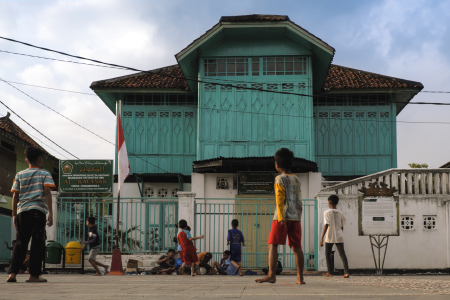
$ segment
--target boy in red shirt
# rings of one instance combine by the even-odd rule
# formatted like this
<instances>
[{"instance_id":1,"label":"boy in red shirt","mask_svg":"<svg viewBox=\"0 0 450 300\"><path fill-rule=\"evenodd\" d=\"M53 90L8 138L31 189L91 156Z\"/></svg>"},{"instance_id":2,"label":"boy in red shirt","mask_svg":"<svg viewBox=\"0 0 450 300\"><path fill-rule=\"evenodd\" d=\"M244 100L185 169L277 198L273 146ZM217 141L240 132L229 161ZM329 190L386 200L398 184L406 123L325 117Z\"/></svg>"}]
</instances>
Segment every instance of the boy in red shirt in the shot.
<instances>
[{"instance_id":1,"label":"boy in red shirt","mask_svg":"<svg viewBox=\"0 0 450 300\"><path fill-rule=\"evenodd\" d=\"M301 226L302 204L301 187L300 180L290 170L293 164L294 157L293 152L286 148L281 148L275 154L275 168L280 173L275 180L276 208L269 238L268 242L269 250L269 270L268 275L261 279L254 280L259 283L267 282L272 283L276 283L276 272L278 256L278 245L285 245L287 236L289 239L289 245L292 249L296 258L297 270L297 279L296 284L305 284L303 277L304 258L301 246Z\"/></svg>"},{"instance_id":2,"label":"boy in red shirt","mask_svg":"<svg viewBox=\"0 0 450 300\"><path fill-rule=\"evenodd\" d=\"M202 235L198 237L191 237L190 232L187 230L188 226L186 220L179 220L178 226L181 230L178 234L178 241L181 246L182 250L180 257L183 262L183 264L180 269L182 274L185 266L190 266L191 270L191 275L195 277L194 267L195 269L195 263L199 261L196 251L197 251L192 241L197 239L201 239L205 236Z\"/></svg>"}]
</instances>

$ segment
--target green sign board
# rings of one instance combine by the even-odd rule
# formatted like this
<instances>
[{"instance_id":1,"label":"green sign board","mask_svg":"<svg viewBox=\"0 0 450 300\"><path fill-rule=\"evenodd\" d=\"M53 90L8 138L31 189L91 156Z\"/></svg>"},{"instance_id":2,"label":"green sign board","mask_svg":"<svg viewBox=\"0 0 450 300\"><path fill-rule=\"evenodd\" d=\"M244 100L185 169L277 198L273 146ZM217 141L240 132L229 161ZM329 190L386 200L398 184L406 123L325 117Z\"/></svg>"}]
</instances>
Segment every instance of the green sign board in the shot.
<instances>
[{"instance_id":1,"label":"green sign board","mask_svg":"<svg viewBox=\"0 0 450 300\"><path fill-rule=\"evenodd\" d=\"M273 172L238 172L238 194L274 194L274 188L275 176Z\"/></svg>"},{"instance_id":2,"label":"green sign board","mask_svg":"<svg viewBox=\"0 0 450 300\"><path fill-rule=\"evenodd\" d=\"M113 193L113 160L60 160L59 169L59 192L64 193Z\"/></svg>"}]
</instances>

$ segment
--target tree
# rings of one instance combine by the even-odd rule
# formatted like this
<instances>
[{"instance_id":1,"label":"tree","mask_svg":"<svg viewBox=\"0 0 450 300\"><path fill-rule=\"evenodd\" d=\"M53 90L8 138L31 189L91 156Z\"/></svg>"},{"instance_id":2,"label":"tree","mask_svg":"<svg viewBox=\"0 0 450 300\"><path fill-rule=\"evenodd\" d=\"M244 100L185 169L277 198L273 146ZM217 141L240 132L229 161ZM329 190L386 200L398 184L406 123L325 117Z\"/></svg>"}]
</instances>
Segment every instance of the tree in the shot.
<instances>
[{"instance_id":1,"label":"tree","mask_svg":"<svg viewBox=\"0 0 450 300\"><path fill-rule=\"evenodd\" d=\"M424 163L423 164L417 163L412 163L408 164L410 168L428 168L428 164Z\"/></svg>"}]
</instances>

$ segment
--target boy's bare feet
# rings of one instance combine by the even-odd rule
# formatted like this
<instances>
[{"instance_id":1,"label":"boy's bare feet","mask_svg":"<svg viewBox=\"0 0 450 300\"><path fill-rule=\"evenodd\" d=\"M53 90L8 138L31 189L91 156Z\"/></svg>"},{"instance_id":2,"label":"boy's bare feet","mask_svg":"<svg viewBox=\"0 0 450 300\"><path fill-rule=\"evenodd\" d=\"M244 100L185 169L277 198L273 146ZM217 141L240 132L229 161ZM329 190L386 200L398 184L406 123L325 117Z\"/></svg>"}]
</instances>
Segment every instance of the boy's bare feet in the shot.
<instances>
[{"instance_id":1,"label":"boy's bare feet","mask_svg":"<svg viewBox=\"0 0 450 300\"><path fill-rule=\"evenodd\" d=\"M255 279L255 282L260 283L266 283L264 282L270 283L274 283L276 282L276 278L271 278L268 276L266 276L260 279Z\"/></svg>"},{"instance_id":2,"label":"boy's bare feet","mask_svg":"<svg viewBox=\"0 0 450 300\"><path fill-rule=\"evenodd\" d=\"M7 280L7 282L17 282L16 275L14 274L10 274Z\"/></svg>"},{"instance_id":3,"label":"boy's bare feet","mask_svg":"<svg viewBox=\"0 0 450 300\"><path fill-rule=\"evenodd\" d=\"M105 267L104 269L104 273L106 276L109 272L109 267Z\"/></svg>"},{"instance_id":4,"label":"boy's bare feet","mask_svg":"<svg viewBox=\"0 0 450 300\"><path fill-rule=\"evenodd\" d=\"M100 273L96 273L91 276L102 276L102 274Z\"/></svg>"},{"instance_id":5,"label":"boy's bare feet","mask_svg":"<svg viewBox=\"0 0 450 300\"><path fill-rule=\"evenodd\" d=\"M322 275L326 277L333 277L333 275L328 273L323 273Z\"/></svg>"},{"instance_id":6,"label":"boy's bare feet","mask_svg":"<svg viewBox=\"0 0 450 300\"><path fill-rule=\"evenodd\" d=\"M297 279L296 284L301 285L302 284L306 284L304 281L303 277L301 277L297 276Z\"/></svg>"},{"instance_id":7,"label":"boy's bare feet","mask_svg":"<svg viewBox=\"0 0 450 300\"><path fill-rule=\"evenodd\" d=\"M349 278L349 274L346 274L342 277L345 278Z\"/></svg>"}]
</instances>

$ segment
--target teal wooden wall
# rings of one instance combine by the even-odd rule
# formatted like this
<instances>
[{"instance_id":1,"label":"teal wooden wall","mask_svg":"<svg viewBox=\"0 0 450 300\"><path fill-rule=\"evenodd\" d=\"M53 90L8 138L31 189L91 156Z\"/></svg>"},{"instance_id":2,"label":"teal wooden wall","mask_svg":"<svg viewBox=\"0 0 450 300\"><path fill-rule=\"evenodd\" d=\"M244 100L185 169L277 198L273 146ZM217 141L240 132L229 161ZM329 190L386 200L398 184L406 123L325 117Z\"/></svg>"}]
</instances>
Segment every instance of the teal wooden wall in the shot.
<instances>
[{"instance_id":1,"label":"teal wooden wall","mask_svg":"<svg viewBox=\"0 0 450 300\"><path fill-rule=\"evenodd\" d=\"M8 262L11 257L11 251L7 249L5 244L4 243L5 241L8 242L9 246L11 246L12 237L11 236L11 229L12 217L10 216L0 215L0 241L1 245L0 250L0 262Z\"/></svg>"},{"instance_id":2,"label":"teal wooden wall","mask_svg":"<svg viewBox=\"0 0 450 300\"><path fill-rule=\"evenodd\" d=\"M195 106L182 106L175 103L172 105L128 105L126 104L122 106L122 115L123 127L129 158L132 173L164 173L165 171L190 175L192 171L192 163L195 159L196 153L197 127L196 123L197 113Z\"/></svg>"},{"instance_id":3,"label":"teal wooden wall","mask_svg":"<svg viewBox=\"0 0 450 300\"><path fill-rule=\"evenodd\" d=\"M338 103L340 105L314 106L314 123L316 160L320 171L325 176L354 176L370 174L397 167L396 130L395 122L396 113L394 104L385 103L385 105L357 105ZM355 94L353 98L359 98ZM332 97L334 95L326 95Z\"/></svg>"}]
</instances>

